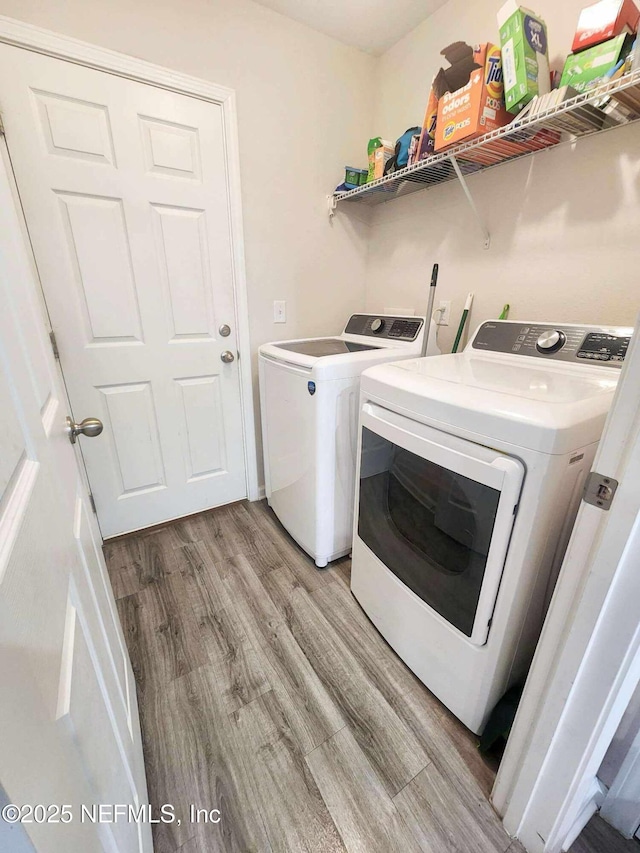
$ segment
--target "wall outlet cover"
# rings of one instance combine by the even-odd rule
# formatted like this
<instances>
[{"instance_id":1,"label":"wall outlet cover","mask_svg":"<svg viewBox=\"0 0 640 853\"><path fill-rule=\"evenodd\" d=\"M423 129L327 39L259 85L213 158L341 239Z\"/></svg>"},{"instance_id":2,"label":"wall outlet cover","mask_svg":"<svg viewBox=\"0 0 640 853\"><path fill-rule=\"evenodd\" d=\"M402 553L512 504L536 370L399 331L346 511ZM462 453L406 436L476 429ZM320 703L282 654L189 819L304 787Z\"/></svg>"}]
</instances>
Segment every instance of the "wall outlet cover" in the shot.
<instances>
[{"instance_id":1,"label":"wall outlet cover","mask_svg":"<svg viewBox=\"0 0 640 853\"><path fill-rule=\"evenodd\" d=\"M448 326L450 321L451 301L443 301L441 300L434 313L434 318L437 325Z\"/></svg>"},{"instance_id":2,"label":"wall outlet cover","mask_svg":"<svg viewBox=\"0 0 640 853\"><path fill-rule=\"evenodd\" d=\"M273 323L286 323L286 300L274 300L273 305Z\"/></svg>"}]
</instances>

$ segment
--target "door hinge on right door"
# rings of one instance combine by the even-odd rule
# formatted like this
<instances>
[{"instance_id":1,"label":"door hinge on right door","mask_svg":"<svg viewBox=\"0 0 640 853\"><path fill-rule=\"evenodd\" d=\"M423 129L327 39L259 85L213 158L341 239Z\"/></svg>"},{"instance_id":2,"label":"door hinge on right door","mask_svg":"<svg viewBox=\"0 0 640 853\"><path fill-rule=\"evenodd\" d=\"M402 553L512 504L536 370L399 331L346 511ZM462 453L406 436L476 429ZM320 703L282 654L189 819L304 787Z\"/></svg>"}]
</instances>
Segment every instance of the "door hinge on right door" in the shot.
<instances>
[{"instance_id":1,"label":"door hinge on right door","mask_svg":"<svg viewBox=\"0 0 640 853\"><path fill-rule=\"evenodd\" d=\"M93 514L97 514L96 506L94 498L92 493L88 492L90 493L88 495L90 504Z\"/></svg>"}]
</instances>

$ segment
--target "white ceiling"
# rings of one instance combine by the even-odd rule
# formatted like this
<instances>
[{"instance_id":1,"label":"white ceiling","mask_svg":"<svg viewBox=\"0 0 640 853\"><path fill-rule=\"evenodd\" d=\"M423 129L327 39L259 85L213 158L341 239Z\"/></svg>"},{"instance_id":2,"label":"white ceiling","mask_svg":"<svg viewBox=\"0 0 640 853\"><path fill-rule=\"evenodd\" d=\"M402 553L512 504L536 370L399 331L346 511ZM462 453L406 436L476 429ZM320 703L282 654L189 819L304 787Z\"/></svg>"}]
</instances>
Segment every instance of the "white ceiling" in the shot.
<instances>
[{"instance_id":1,"label":"white ceiling","mask_svg":"<svg viewBox=\"0 0 640 853\"><path fill-rule=\"evenodd\" d=\"M445 0L256 0L261 4L348 44L374 54L381 54L447 1Z\"/></svg>"}]
</instances>

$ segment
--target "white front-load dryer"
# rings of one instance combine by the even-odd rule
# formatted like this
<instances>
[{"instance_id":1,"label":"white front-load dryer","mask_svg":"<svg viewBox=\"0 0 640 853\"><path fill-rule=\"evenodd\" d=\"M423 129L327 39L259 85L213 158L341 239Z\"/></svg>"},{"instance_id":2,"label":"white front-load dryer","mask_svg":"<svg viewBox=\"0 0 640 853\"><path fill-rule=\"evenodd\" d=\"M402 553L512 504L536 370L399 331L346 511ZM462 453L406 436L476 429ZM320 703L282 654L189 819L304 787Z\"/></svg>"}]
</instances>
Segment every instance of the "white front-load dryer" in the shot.
<instances>
[{"instance_id":1,"label":"white front-load dryer","mask_svg":"<svg viewBox=\"0 0 640 853\"><path fill-rule=\"evenodd\" d=\"M356 314L350 317L341 336L278 342L262 345L259 350L259 376L266 496L269 504L286 530L320 567L350 552L354 501L360 374L367 368L384 362L415 357L421 353L425 330L424 317ZM435 324L431 323L427 354L438 354Z\"/></svg>"},{"instance_id":2,"label":"white front-load dryer","mask_svg":"<svg viewBox=\"0 0 640 853\"><path fill-rule=\"evenodd\" d=\"M351 582L351 591L383 636L428 688L471 730L480 734L494 705L510 686L525 679L612 398L630 339L631 329L503 321L482 323L463 353L382 365L366 371L361 378L361 414Z\"/></svg>"}]
</instances>

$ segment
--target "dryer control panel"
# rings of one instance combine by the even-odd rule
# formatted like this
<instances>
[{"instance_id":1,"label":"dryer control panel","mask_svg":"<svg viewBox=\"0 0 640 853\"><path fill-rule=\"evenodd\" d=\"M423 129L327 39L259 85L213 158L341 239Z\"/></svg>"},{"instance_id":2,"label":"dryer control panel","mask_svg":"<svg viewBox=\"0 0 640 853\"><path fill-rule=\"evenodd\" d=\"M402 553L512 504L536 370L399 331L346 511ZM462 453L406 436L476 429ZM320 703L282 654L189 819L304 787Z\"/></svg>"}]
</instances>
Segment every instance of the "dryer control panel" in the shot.
<instances>
[{"instance_id":1,"label":"dryer control panel","mask_svg":"<svg viewBox=\"0 0 640 853\"><path fill-rule=\"evenodd\" d=\"M472 349L568 362L590 364L621 368L634 330L628 327L606 327L507 321L490 321L481 325L471 343Z\"/></svg>"},{"instance_id":2,"label":"dryer control panel","mask_svg":"<svg viewBox=\"0 0 640 853\"><path fill-rule=\"evenodd\" d=\"M385 315L372 315L354 314L350 318L344 330L344 334L375 337L390 340L396 340L411 342L417 338L424 323L424 318L415 316L406 317Z\"/></svg>"}]
</instances>

